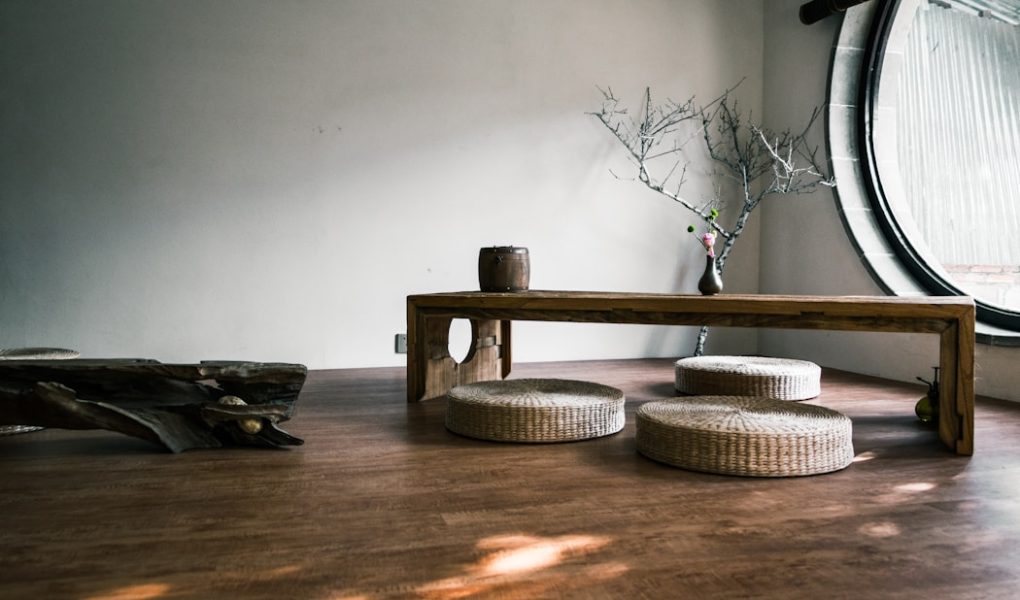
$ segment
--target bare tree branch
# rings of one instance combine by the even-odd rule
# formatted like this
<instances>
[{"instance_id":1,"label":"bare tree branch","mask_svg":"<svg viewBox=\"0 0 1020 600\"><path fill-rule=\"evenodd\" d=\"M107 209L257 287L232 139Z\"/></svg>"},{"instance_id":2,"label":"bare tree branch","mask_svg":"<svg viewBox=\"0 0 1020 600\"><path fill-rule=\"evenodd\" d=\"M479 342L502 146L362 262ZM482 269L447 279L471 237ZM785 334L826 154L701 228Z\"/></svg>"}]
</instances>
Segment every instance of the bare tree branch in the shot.
<instances>
[{"instance_id":1,"label":"bare tree branch","mask_svg":"<svg viewBox=\"0 0 1020 600\"><path fill-rule=\"evenodd\" d=\"M755 123L749 111L745 118L732 94L738 83L704 105L696 105L694 95L683 102L668 100L660 104L654 103L650 88L645 89L640 114L636 117L630 115L610 88L598 88L603 97L601 110L592 113L626 149L637 170L636 179L652 190L678 203L702 221L706 230L714 232L724 240L716 264L721 275L731 250L744 230L752 213L766 197L779 194L801 194L811 192L820 186L835 187L835 181L820 165L817 159L818 148L807 145L808 134L822 112L818 109L813 110L804 128L798 134L788 130L774 132ZM700 206L682 198L681 192L691 160L683 156L689 142L700 137L708 158L716 165L715 177L734 180L743 198L730 226L722 225L713 213L713 208L724 205L719 190L713 200ZM699 334L696 354L702 353L707 329ZM662 164L670 156L673 160Z\"/></svg>"}]
</instances>

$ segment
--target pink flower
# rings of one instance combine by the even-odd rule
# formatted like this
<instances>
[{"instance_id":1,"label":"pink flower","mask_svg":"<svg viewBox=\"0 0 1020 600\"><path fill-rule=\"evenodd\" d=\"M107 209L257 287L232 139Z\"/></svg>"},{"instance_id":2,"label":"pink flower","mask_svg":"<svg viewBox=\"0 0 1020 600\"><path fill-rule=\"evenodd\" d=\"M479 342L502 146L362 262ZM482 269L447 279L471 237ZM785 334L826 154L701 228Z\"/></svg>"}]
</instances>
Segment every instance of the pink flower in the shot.
<instances>
[{"instance_id":1,"label":"pink flower","mask_svg":"<svg viewBox=\"0 0 1020 600\"><path fill-rule=\"evenodd\" d=\"M715 233L711 232L706 232L700 236L700 240L702 244L706 249L709 256L714 257L715 255L713 246L715 242L716 237Z\"/></svg>"},{"instance_id":2,"label":"pink flower","mask_svg":"<svg viewBox=\"0 0 1020 600\"><path fill-rule=\"evenodd\" d=\"M687 231L696 237L706 250L709 257L716 257L713 247L717 237L717 233L711 229L716 226L715 221L719 214L718 209L712 208L707 217L703 216L706 221L706 232L699 235L695 226L690 224L687 228Z\"/></svg>"}]
</instances>

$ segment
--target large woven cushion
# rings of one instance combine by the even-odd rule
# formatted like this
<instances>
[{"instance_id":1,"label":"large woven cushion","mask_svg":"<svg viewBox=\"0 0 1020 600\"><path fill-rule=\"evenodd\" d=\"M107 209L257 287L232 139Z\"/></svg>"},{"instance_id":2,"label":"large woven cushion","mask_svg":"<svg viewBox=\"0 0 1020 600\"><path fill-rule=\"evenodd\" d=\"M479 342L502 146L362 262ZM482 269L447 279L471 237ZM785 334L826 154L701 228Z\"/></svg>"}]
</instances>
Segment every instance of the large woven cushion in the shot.
<instances>
[{"instance_id":1,"label":"large woven cushion","mask_svg":"<svg viewBox=\"0 0 1020 600\"><path fill-rule=\"evenodd\" d=\"M51 360L74 359L80 356L79 352L74 350L59 348L37 347L30 347L26 348L9 348L11 349L0 348L0 360Z\"/></svg>"},{"instance_id":2,"label":"large woven cushion","mask_svg":"<svg viewBox=\"0 0 1020 600\"><path fill-rule=\"evenodd\" d=\"M649 402L638 408L636 419L636 442L639 453L657 461L692 470L723 474L764 477L803 476L830 472L846 468L853 460L851 419L838 412L821 406L745 396L698 396Z\"/></svg>"},{"instance_id":3,"label":"large woven cushion","mask_svg":"<svg viewBox=\"0 0 1020 600\"><path fill-rule=\"evenodd\" d=\"M804 400L820 395L820 367L812 362L792 359L746 356L699 356L680 359L676 362L675 385L677 391L685 394L702 395L743 395L764 397L785 400Z\"/></svg>"},{"instance_id":4,"label":"large woven cushion","mask_svg":"<svg viewBox=\"0 0 1020 600\"><path fill-rule=\"evenodd\" d=\"M458 386L450 390L447 397L446 427L455 433L484 440L523 442L553 442L589 439L619 432L624 426L624 409L625 397L621 390L592 382L555 379L520 379L480 382Z\"/></svg>"},{"instance_id":5,"label":"large woven cushion","mask_svg":"<svg viewBox=\"0 0 1020 600\"><path fill-rule=\"evenodd\" d=\"M70 359L79 358L79 353L73 350L58 348L34 347L30 348L14 348L8 349L0 348L0 361L9 360L47 360ZM44 428L36 426L14 425L0 426L0 436L37 431Z\"/></svg>"}]
</instances>

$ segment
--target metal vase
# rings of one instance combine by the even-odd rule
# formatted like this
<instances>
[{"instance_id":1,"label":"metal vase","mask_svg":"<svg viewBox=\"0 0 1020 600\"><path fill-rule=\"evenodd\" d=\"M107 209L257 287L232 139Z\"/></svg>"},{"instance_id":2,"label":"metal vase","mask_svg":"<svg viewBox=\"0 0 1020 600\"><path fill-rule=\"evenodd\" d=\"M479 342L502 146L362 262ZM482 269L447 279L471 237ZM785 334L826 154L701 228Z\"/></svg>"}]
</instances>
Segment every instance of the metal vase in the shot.
<instances>
[{"instance_id":1,"label":"metal vase","mask_svg":"<svg viewBox=\"0 0 1020 600\"><path fill-rule=\"evenodd\" d=\"M698 284L698 289L702 295L714 295L720 293L723 288L723 282L719 273L716 267L716 256L706 255L706 263L705 270Z\"/></svg>"}]
</instances>

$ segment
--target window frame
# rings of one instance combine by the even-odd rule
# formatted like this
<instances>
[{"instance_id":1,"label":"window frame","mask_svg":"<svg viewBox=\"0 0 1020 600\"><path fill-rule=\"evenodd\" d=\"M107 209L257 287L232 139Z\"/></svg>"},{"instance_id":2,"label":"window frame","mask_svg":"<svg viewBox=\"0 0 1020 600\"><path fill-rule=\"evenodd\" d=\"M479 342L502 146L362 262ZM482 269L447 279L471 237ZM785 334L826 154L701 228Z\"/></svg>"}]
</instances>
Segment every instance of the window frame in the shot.
<instances>
[{"instance_id":1,"label":"window frame","mask_svg":"<svg viewBox=\"0 0 1020 600\"><path fill-rule=\"evenodd\" d=\"M858 153L861 182L875 224L895 257L924 293L937 296L972 296L957 286L930 264L935 258L926 254L926 249L913 242L891 206L881 174L873 135L879 104L878 94L889 40L897 14L905 4L900 0L876 2L863 51L856 90L855 141ZM988 303L974 296L978 321L1007 330L1005 338L1014 333L1020 336L1020 312ZM837 46L830 75L830 102L834 101L832 92L839 54ZM843 218L852 237L854 228ZM900 290L886 289L900 296ZM831 126L829 136L835 134ZM897 286L883 285L889 289ZM882 277L875 277L883 284Z\"/></svg>"}]
</instances>

